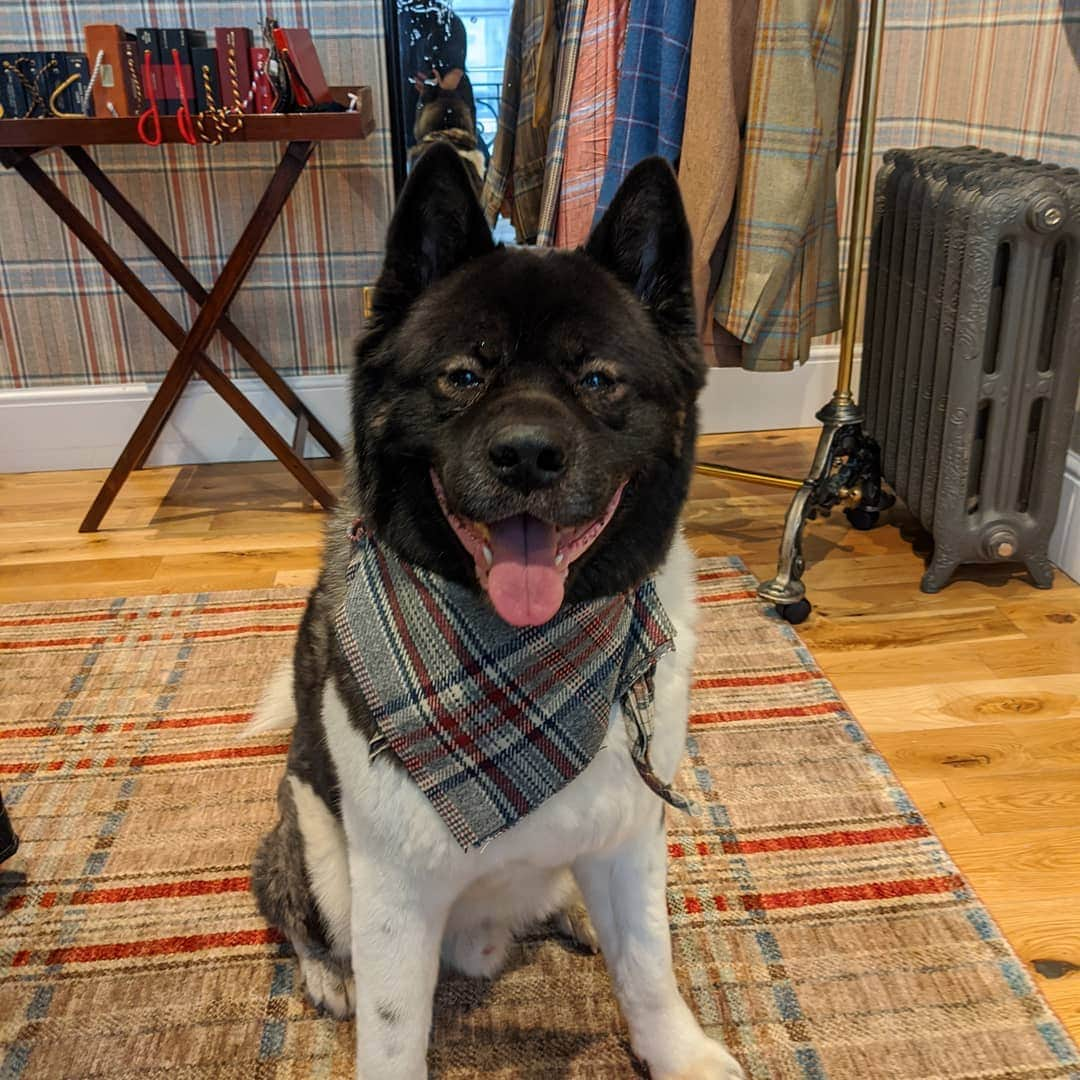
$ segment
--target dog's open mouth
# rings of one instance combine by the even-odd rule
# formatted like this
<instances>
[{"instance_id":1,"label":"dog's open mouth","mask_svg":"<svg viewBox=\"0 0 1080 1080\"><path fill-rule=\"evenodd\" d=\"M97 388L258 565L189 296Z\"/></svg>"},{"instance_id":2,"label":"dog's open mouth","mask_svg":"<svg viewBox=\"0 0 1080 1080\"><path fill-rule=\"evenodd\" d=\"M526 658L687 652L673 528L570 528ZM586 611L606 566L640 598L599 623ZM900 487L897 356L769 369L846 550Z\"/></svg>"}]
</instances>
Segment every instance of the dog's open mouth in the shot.
<instances>
[{"instance_id":1,"label":"dog's open mouth","mask_svg":"<svg viewBox=\"0 0 1080 1080\"><path fill-rule=\"evenodd\" d=\"M469 521L451 511L439 478L432 471L432 480L439 503L457 538L474 559L478 579L499 616L514 627L539 626L551 619L562 605L570 565L584 554L606 527L619 504L626 483L620 484L599 518L580 526L560 527L528 514L520 514L490 523Z\"/></svg>"}]
</instances>

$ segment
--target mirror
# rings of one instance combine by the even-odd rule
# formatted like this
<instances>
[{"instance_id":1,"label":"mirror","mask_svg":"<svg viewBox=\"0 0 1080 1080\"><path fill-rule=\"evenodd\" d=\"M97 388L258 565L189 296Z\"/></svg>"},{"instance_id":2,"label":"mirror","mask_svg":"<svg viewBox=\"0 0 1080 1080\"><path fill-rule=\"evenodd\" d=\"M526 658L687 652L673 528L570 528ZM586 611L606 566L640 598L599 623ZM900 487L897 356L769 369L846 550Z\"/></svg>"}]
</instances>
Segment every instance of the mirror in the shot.
<instances>
[{"instance_id":1,"label":"mirror","mask_svg":"<svg viewBox=\"0 0 1080 1080\"><path fill-rule=\"evenodd\" d=\"M384 18L387 29L387 58L395 180L398 190L425 141L436 139L451 142L474 170L479 194L497 132L504 64L513 0L384 0ZM513 242L513 228L500 218L497 239Z\"/></svg>"}]
</instances>

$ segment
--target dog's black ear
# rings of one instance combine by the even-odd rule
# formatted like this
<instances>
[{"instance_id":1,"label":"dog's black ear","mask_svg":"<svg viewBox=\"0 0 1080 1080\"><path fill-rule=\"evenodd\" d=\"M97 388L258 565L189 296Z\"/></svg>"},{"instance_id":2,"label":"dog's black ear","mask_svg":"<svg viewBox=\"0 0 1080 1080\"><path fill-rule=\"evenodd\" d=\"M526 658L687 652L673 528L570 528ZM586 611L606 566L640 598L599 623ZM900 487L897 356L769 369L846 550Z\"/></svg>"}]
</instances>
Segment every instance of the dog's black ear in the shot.
<instances>
[{"instance_id":1,"label":"dog's black ear","mask_svg":"<svg viewBox=\"0 0 1080 1080\"><path fill-rule=\"evenodd\" d=\"M495 244L473 189L467 165L450 145L436 142L419 158L401 194L388 230L384 263L374 296L375 315L385 326L397 321L420 293L470 259L494 250Z\"/></svg>"},{"instance_id":2,"label":"dog's black ear","mask_svg":"<svg viewBox=\"0 0 1080 1080\"><path fill-rule=\"evenodd\" d=\"M624 180L607 210L585 244L586 254L610 271L634 292L670 330L693 332L695 324L691 267L692 241L676 177L669 163L661 157L650 157L635 166Z\"/></svg>"}]
</instances>

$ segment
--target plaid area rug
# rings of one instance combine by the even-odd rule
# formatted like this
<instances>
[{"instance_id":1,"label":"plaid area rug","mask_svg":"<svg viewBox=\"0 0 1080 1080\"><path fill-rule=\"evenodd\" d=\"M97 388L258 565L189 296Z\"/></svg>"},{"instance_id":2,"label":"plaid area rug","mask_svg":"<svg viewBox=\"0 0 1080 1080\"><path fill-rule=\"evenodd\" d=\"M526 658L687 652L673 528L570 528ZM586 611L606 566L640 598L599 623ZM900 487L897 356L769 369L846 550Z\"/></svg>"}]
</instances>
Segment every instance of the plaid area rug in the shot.
<instances>
[{"instance_id":1,"label":"plaid area rug","mask_svg":"<svg viewBox=\"0 0 1080 1080\"><path fill-rule=\"evenodd\" d=\"M288 653L304 601L302 592L281 590L0 607L0 786L24 845L0 871L0 1065L1 1077L351 1077L352 1026L318 1016L303 1000L288 950L257 916L248 888L249 863L258 837L271 822L286 742L280 733L245 739L239 731L272 667ZM701 564L703 624L688 757L678 784L706 808L700 819L670 815L670 906L678 980L705 1026L723 1037L754 1078L980 1078L1080 1078L1080 1057L988 916L791 629L762 610L751 577L733 560ZM507 971L495 984L446 976L439 985L431 1062L435 1077L618 1078L642 1074L632 1060L602 962L539 933L518 946Z\"/></svg>"}]
</instances>

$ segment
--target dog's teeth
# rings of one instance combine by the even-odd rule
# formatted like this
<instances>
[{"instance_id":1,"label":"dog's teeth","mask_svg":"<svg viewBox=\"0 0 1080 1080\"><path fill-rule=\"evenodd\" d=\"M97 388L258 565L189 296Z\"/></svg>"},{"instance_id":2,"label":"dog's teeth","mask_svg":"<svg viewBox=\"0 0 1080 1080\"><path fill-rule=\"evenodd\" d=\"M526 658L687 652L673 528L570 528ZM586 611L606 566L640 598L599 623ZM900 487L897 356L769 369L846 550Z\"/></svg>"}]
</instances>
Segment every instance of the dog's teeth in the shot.
<instances>
[{"instance_id":1,"label":"dog's teeth","mask_svg":"<svg viewBox=\"0 0 1080 1080\"><path fill-rule=\"evenodd\" d=\"M488 567L493 566L493 554L490 548L486 545L483 545L482 551L484 559Z\"/></svg>"},{"instance_id":2,"label":"dog's teeth","mask_svg":"<svg viewBox=\"0 0 1080 1080\"><path fill-rule=\"evenodd\" d=\"M560 552L556 555L555 562L555 566L560 567L565 560L565 553Z\"/></svg>"}]
</instances>

